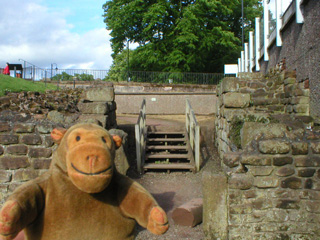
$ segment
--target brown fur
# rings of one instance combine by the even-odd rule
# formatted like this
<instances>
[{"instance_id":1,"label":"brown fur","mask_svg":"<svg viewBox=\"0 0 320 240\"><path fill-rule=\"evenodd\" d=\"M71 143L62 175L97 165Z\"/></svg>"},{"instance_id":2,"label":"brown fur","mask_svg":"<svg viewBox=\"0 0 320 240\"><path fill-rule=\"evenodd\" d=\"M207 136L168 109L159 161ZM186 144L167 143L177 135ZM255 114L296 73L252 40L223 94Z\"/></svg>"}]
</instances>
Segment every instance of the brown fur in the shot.
<instances>
[{"instance_id":1,"label":"brown fur","mask_svg":"<svg viewBox=\"0 0 320 240\"><path fill-rule=\"evenodd\" d=\"M121 139L117 136L111 136L107 131L100 127L92 124L79 124L72 127L67 131L63 129L54 129L51 135L54 141L59 145L53 156L52 163L48 172L41 176L23 185L12 194L4 205L0 213L0 236L6 240L13 239L24 228L26 239L32 240L61 240L65 239L84 240L125 240L134 238L135 221L155 234L162 234L168 230L167 216L154 199L142 186L117 172L114 165L115 148L121 146Z\"/></svg>"}]
</instances>

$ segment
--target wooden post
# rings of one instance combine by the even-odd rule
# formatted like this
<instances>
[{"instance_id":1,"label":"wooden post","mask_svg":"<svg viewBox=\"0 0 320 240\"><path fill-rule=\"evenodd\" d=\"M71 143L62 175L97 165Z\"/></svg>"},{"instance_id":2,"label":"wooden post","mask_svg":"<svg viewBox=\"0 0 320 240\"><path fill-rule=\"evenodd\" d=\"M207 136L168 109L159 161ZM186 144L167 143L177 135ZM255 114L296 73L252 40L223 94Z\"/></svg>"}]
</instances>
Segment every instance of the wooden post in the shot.
<instances>
[{"instance_id":1,"label":"wooden post","mask_svg":"<svg viewBox=\"0 0 320 240\"><path fill-rule=\"evenodd\" d=\"M174 210L172 214L172 218L176 224L180 225L193 227L202 222L203 204L203 199L201 198L196 198L182 205Z\"/></svg>"}]
</instances>

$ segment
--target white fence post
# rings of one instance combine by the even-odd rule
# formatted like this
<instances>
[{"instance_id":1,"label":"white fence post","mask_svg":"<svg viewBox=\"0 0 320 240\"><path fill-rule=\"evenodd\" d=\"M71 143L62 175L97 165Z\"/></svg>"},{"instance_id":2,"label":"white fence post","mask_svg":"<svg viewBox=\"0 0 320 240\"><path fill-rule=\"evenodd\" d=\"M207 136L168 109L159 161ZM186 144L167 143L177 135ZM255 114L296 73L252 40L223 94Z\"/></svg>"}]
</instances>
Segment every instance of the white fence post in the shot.
<instances>
[{"instance_id":1,"label":"white fence post","mask_svg":"<svg viewBox=\"0 0 320 240\"><path fill-rule=\"evenodd\" d=\"M281 12L282 14L282 0L275 0L276 2L276 46L280 47L281 45L282 47L282 41L280 33L282 25Z\"/></svg>"},{"instance_id":2,"label":"white fence post","mask_svg":"<svg viewBox=\"0 0 320 240\"><path fill-rule=\"evenodd\" d=\"M304 21L304 20L301 9L300 10L300 5L302 1L303 0L296 0L296 22L299 23L303 23Z\"/></svg>"},{"instance_id":3,"label":"white fence post","mask_svg":"<svg viewBox=\"0 0 320 240\"><path fill-rule=\"evenodd\" d=\"M253 52L254 44L253 37L253 33L251 30L249 33L249 72L252 72L253 64L254 66L253 59Z\"/></svg>"},{"instance_id":4,"label":"white fence post","mask_svg":"<svg viewBox=\"0 0 320 240\"><path fill-rule=\"evenodd\" d=\"M264 12L263 16L264 18L264 23L263 21L264 27L264 35L263 33L264 39L264 61L269 61L268 51L269 37L269 17L268 4L268 0L264 0L263 4Z\"/></svg>"},{"instance_id":5,"label":"white fence post","mask_svg":"<svg viewBox=\"0 0 320 240\"><path fill-rule=\"evenodd\" d=\"M249 58L248 43L245 43L244 49L244 53L245 57L244 56L245 62L245 72L248 72L249 64L248 65Z\"/></svg>"},{"instance_id":6,"label":"white fence post","mask_svg":"<svg viewBox=\"0 0 320 240\"><path fill-rule=\"evenodd\" d=\"M256 71L260 71L259 59L260 57L260 19L261 18L257 17L255 19L255 56L256 54L255 61Z\"/></svg>"}]
</instances>

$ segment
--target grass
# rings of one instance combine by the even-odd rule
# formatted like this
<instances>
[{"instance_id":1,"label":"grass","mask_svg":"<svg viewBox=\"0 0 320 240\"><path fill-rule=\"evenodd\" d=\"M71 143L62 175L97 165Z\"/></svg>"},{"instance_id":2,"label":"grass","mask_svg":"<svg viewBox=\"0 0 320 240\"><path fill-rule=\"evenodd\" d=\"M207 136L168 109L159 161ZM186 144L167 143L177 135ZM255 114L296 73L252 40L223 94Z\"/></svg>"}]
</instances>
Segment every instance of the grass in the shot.
<instances>
[{"instance_id":1,"label":"grass","mask_svg":"<svg viewBox=\"0 0 320 240\"><path fill-rule=\"evenodd\" d=\"M45 90L55 90L58 88L54 85L52 84L48 84L45 88L45 83L41 82L34 82L25 80L20 78L16 78L1 74L0 75L0 96L4 96L6 92L20 92L24 91L41 92L45 92Z\"/></svg>"}]
</instances>

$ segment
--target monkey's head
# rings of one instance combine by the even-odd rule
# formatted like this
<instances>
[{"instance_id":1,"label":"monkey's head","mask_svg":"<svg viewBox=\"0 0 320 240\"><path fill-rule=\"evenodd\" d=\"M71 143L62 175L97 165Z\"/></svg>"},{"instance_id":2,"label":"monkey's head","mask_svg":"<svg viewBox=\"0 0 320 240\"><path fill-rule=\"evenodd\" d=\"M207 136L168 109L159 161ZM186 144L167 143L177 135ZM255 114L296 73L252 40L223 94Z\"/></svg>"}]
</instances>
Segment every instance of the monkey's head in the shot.
<instances>
[{"instance_id":1,"label":"monkey's head","mask_svg":"<svg viewBox=\"0 0 320 240\"><path fill-rule=\"evenodd\" d=\"M121 146L121 138L116 135L110 135L107 130L97 125L91 124L77 124L67 130L62 128L55 128L51 133L52 139L58 144L57 153L59 164L65 164L67 173L73 184L82 191L89 193L97 193L102 191L110 184L115 168L114 160L115 154L115 149Z\"/></svg>"}]
</instances>

